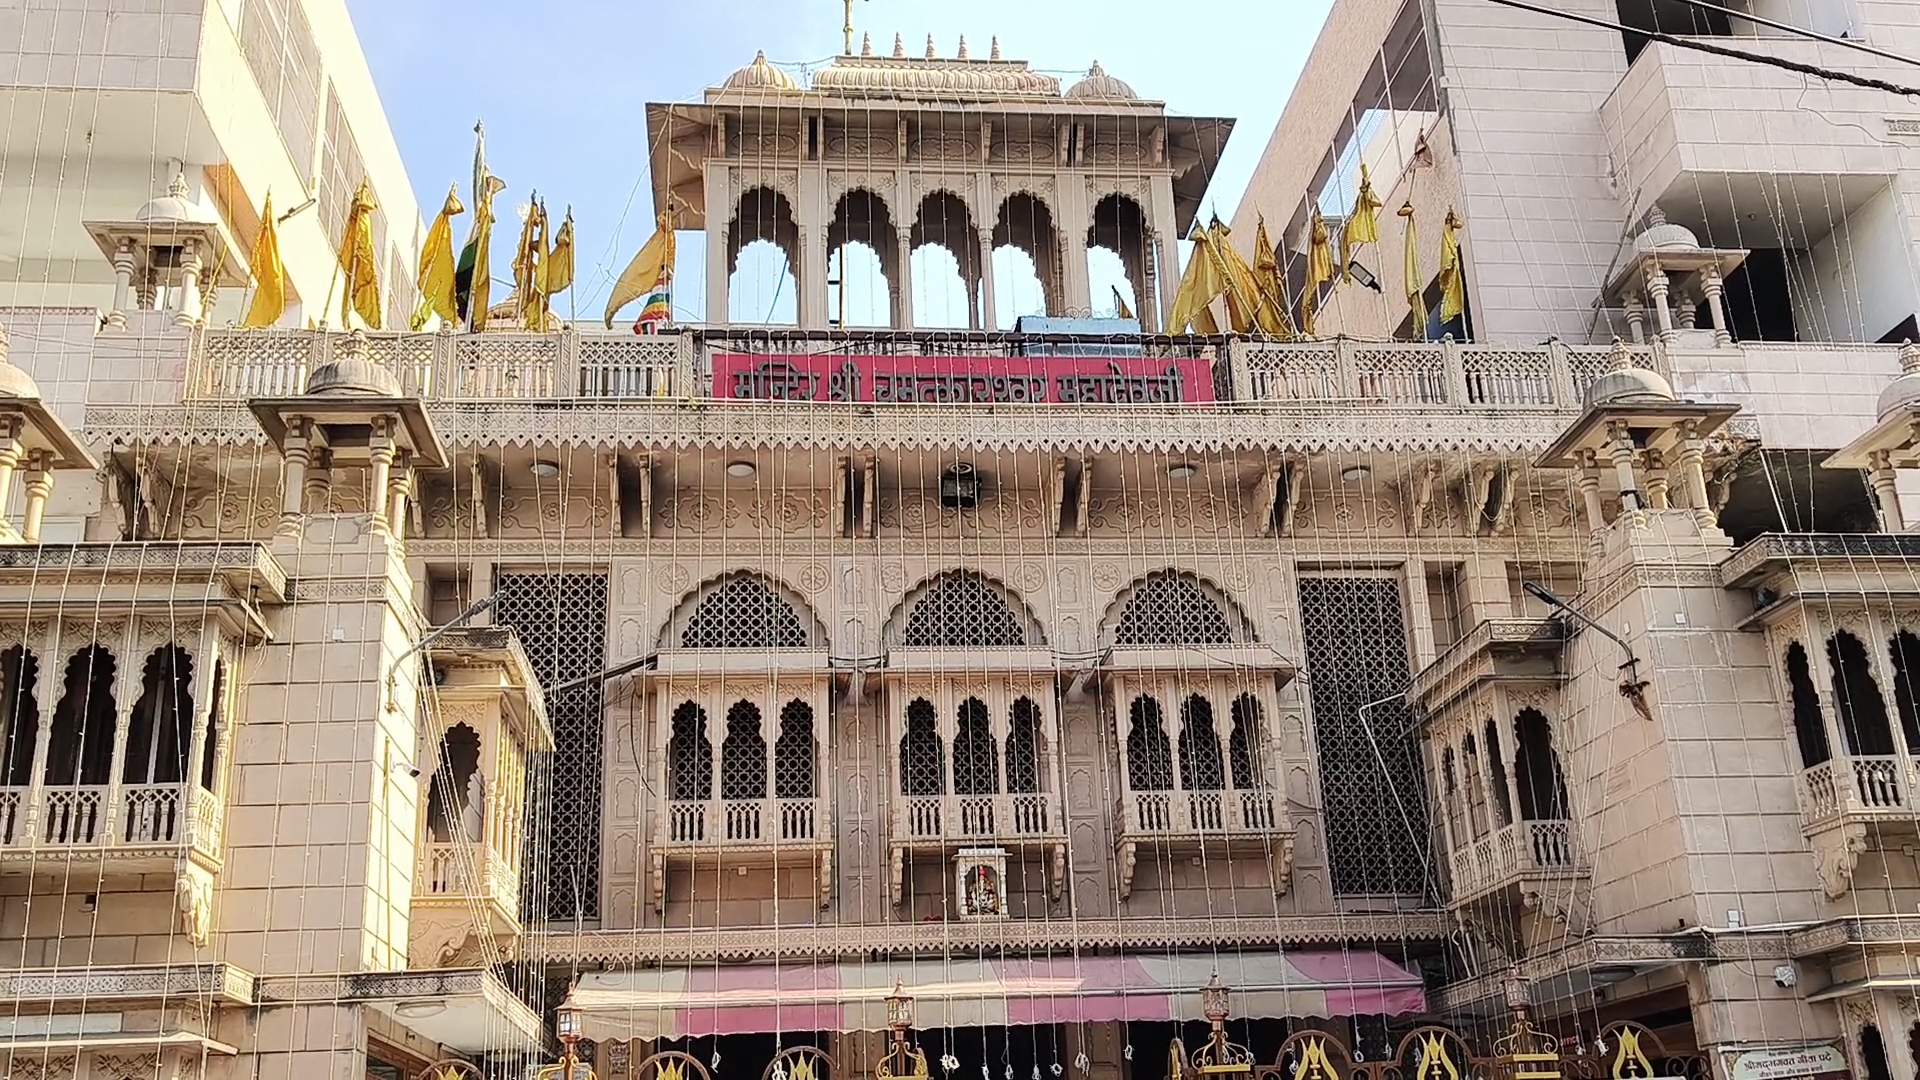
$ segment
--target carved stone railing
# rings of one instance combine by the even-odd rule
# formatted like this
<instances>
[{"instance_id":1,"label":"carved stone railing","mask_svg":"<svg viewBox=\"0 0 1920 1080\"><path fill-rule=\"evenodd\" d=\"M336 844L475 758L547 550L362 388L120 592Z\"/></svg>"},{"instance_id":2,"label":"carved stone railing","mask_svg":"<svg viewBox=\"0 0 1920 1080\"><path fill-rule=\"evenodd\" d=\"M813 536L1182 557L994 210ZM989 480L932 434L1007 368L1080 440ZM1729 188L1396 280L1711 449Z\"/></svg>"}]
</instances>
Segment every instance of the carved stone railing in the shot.
<instances>
[{"instance_id":1,"label":"carved stone railing","mask_svg":"<svg viewBox=\"0 0 1920 1080\"><path fill-rule=\"evenodd\" d=\"M667 848L703 848L723 851L729 848L763 850L769 846L785 844L812 845L831 841L821 799L673 800L666 805L665 834L660 843Z\"/></svg>"},{"instance_id":2,"label":"carved stone railing","mask_svg":"<svg viewBox=\"0 0 1920 1080\"><path fill-rule=\"evenodd\" d=\"M121 785L116 796L109 785L18 787L0 789L0 857L51 852L145 850L188 847L210 858L219 859L225 809L219 797L193 784Z\"/></svg>"},{"instance_id":3,"label":"carved stone railing","mask_svg":"<svg viewBox=\"0 0 1920 1080\"><path fill-rule=\"evenodd\" d=\"M1003 793L979 795L895 796L892 807L892 835L896 844L965 843L1017 843L1024 840L1051 840L1064 837L1066 829L1058 797L1055 793Z\"/></svg>"},{"instance_id":4,"label":"carved stone railing","mask_svg":"<svg viewBox=\"0 0 1920 1080\"><path fill-rule=\"evenodd\" d=\"M1289 827L1271 790L1149 791L1129 792L1121 798L1118 813L1121 836L1136 840L1171 837L1264 833Z\"/></svg>"},{"instance_id":5,"label":"carved stone railing","mask_svg":"<svg viewBox=\"0 0 1920 1080\"><path fill-rule=\"evenodd\" d=\"M1802 771L1798 784L1803 825L1812 828L1842 819L1915 818L1914 786L1915 770L1912 760L1900 755L1835 758Z\"/></svg>"},{"instance_id":6,"label":"carved stone railing","mask_svg":"<svg viewBox=\"0 0 1920 1080\"><path fill-rule=\"evenodd\" d=\"M1583 868L1572 821L1557 820L1526 820L1498 829L1451 853L1450 867L1455 898L1467 898L1538 876L1578 874Z\"/></svg>"},{"instance_id":7,"label":"carved stone railing","mask_svg":"<svg viewBox=\"0 0 1920 1080\"><path fill-rule=\"evenodd\" d=\"M415 900L465 903L472 900L490 901L500 907L511 921L517 921L520 908L520 882L517 862L504 857L483 842L429 842L421 850L422 884L416 891Z\"/></svg>"},{"instance_id":8,"label":"carved stone railing","mask_svg":"<svg viewBox=\"0 0 1920 1080\"><path fill-rule=\"evenodd\" d=\"M1445 405L1468 408L1578 410L1587 387L1607 369L1610 351L1604 347L1567 345L1556 341L1538 347L1427 343L1377 343L1340 338L1324 342L1285 344L1234 342L1231 347L1233 399L1247 401L1351 402L1396 405ZM1629 351L1636 366L1655 370L1661 366L1654 350L1638 346Z\"/></svg>"}]
</instances>

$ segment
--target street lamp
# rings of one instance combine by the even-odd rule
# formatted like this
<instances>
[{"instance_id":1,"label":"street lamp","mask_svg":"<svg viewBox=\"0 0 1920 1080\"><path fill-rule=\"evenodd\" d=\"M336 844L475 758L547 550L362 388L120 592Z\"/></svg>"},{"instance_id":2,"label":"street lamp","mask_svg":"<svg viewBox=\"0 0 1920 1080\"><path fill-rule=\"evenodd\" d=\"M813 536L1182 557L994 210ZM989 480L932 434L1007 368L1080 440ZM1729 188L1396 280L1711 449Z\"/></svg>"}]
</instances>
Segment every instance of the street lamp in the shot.
<instances>
[{"instance_id":1,"label":"street lamp","mask_svg":"<svg viewBox=\"0 0 1920 1080\"><path fill-rule=\"evenodd\" d=\"M563 1047L563 1052L559 1063L541 1068L537 1073L538 1080L575 1080L579 1067L577 1044L583 1035L583 1016L577 1008L569 1004L562 1004L555 1011L555 1032ZM590 1068L587 1074L589 1080L593 1077Z\"/></svg>"}]
</instances>

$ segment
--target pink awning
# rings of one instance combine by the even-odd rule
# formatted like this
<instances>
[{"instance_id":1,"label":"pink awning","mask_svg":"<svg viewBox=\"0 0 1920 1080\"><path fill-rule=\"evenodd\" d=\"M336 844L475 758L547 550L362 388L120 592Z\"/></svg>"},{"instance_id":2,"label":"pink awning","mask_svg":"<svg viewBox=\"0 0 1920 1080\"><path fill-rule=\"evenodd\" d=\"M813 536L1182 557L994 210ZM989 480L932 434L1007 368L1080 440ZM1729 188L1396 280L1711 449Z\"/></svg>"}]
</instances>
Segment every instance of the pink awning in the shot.
<instances>
[{"instance_id":1,"label":"pink awning","mask_svg":"<svg viewBox=\"0 0 1920 1080\"><path fill-rule=\"evenodd\" d=\"M1419 1014L1427 1007L1420 978L1375 952L1349 951L1175 956L1078 957L1025 960L945 960L925 958L873 964L717 966L584 974L569 999L582 1013L587 1038L617 1040L746 1033L884 1030L886 998L898 983L915 1001L916 1026L922 1029L1112 1021L1201 1020L1200 988L1216 973L1231 990L1231 1012L1238 1017L1276 1018Z\"/></svg>"}]
</instances>

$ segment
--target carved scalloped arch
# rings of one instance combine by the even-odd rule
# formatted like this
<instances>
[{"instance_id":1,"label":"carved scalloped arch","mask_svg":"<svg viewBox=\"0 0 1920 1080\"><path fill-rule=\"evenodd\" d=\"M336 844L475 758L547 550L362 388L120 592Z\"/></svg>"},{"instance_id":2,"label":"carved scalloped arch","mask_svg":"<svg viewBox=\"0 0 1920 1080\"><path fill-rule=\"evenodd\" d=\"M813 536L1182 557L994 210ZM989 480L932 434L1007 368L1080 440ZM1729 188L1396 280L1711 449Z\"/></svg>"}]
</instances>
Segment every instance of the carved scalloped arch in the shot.
<instances>
[{"instance_id":1,"label":"carved scalloped arch","mask_svg":"<svg viewBox=\"0 0 1920 1080\"><path fill-rule=\"evenodd\" d=\"M1253 622L1241 605L1219 584L1192 571L1165 568L1138 577L1118 593L1102 615L1101 642L1106 645L1204 645L1257 643ZM1135 607L1149 602L1188 605L1175 623L1155 626L1141 622L1151 613ZM1164 620L1167 613L1153 614L1154 618Z\"/></svg>"},{"instance_id":2,"label":"carved scalloped arch","mask_svg":"<svg viewBox=\"0 0 1920 1080\"><path fill-rule=\"evenodd\" d=\"M996 577L966 568L949 568L926 578L907 591L892 610L886 623L885 640L889 647L902 645L920 604L938 590L957 589L996 599L1004 606L1007 617L1019 631L1023 640L1016 642L989 640L941 640L930 646L918 645L913 647L989 647L1008 644L1042 647L1047 641L1044 629L1030 607L1016 590Z\"/></svg>"},{"instance_id":3,"label":"carved scalloped arch","mask_svg":"<svg viewBox=\"0 0 1920 1080\"><path fill-rule=\"evenodd\" d=\"M826 648L829 640L825 626L801 592L777 577L757 571L733 570L705 580L681 597L657 637L656 648L663 650L690 648ZM717 640L707 631L732 619L744 636L736 643L687 645L688 640L700 642ZM743 615L764 620L757 626ZM742 605L759 605L757 614L750 606L743 610Z\"/></svg>"}]
</instances>

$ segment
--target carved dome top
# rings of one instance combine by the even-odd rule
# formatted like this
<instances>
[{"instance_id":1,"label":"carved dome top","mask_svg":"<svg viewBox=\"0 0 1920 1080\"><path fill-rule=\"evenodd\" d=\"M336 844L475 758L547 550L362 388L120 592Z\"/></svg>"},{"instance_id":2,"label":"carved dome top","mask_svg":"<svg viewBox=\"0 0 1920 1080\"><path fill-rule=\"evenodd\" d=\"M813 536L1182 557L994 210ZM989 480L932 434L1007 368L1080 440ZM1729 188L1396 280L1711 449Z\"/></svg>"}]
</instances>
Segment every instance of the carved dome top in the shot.
<instances>
[{"instance_id":1,"label":"carved dome top","mask_svg":"<svg viewBox=\"0 0 1920 1080\"><path fill-rule=\"evenodd\" d=\"M148 201L135 214L135 221L162 224L208 223L210 219L189 198L189 189L183 173L176 173L167 190L167 194Z\"/></svg>"},{"instance_id":2,"label":"carved dome top","mask_svg":"<svg viewBox=\"0 0 1920 1080\"><path fill-rule=\"evenodd\" d=\"M1877 414L1880 419L1885 419L1906 406L1920 402L1920 346L1910 342L1905 342L1900 353L1900 360L1903 370L1879 395L1877 403Z\"/></svg>"},{"instance_id":3,"label":"carved dome top","mask_svg":"<svg viewBox=\"0 0 1920 1080\"><path fill-rule=\"evenodd\" d=\"M1106 73L1102 65L1096 60L1086 76L1072 86L1064 95L1070 100L1118 100L1131 101L1138 100L1138 95L1127 83Z\"/></svg>"},{"instance_id":4,"label":"carved dome top","mask_svg":"<svg viewBox=\"0 0 1920 1080\"><path fill-rule=\"evenodd\" d=\"M775 92L779 93L798 92L801 88L798 82L790 75L767 61L764 51L758 51L753 62L729 75L723 84L723 89L741 91Z\"/></svg>"},{"instance_id":5,"label":"carved dome top","mask_svg":"<svg viewBox=\"0 0 1920 1080\"><path fill-rule=\"evenodd\" d=\"M318 396L396 398L404 396L399 382L388 369L368 358L366 352L366 340L363 332L355 331L346 352L314 369L307 380L306 394Z\"/></svg>"},{"instance_id":6,"label":"carved dome top","mask_svg":"<svg viewBox=\"0 0 1920 1080\"><path fill-rule=\"evenodd\" d=\"M1030 70L1026 62L1002 60L996 38L987 61L972 60L963 38L956 58L940 59L930 36L925 57L907 57L902 39L897 34L892 56L883 57L867 54L837 57L831 65L813 74L810 89L843 97L876 97L902 99L937 98L1059 97L1059 79Z\"/></svg>"},{"instance_id":7,"label":"carved dome top","mask_svg":"<svg viewBox=\"0 0 1920 1080\"><path fill-rule=\"evenodd\" d=\"M1701 246L1697 237L1689 228L1668 222L1662 210L1656 205L1649 214L1648 227L1636 237L1634 246L1637 254L1664 250L1698 250Z\"/></svg>"},{"instance_id":8,"label":"carved dome top","mask_svg":"<svg viewBox=\"0 0 1920 1080\"><path fill-rule=\"evenodd\" d=\"M1584 402L1589 406L1608 404L1625 404L1675 401L1676 397L1666 379L1656 372L1633 365L1631 356L1625 345L1616 338L1613 347L1609 369L1588 386Z\"/></svg>"},{"instance_id":9,"label":"carved dome top","mask_svg":"<svg viewBox=\"0 0 1920 1080\"><path fill-rule=\"evenodd\" d=\"M42 396L35 380L23 370L11 364L9 358L9 339L4 325L0 323L0 398L38 400Z\"/></svg>"}]
</instances>

